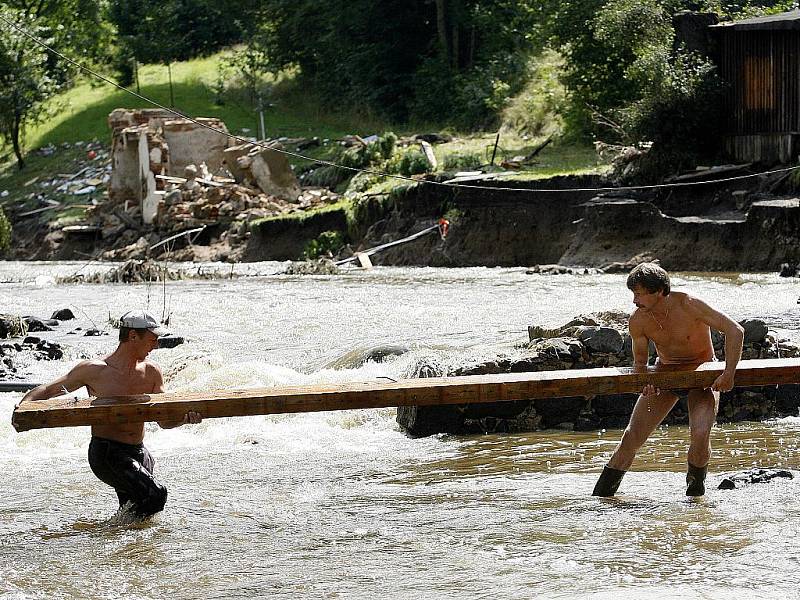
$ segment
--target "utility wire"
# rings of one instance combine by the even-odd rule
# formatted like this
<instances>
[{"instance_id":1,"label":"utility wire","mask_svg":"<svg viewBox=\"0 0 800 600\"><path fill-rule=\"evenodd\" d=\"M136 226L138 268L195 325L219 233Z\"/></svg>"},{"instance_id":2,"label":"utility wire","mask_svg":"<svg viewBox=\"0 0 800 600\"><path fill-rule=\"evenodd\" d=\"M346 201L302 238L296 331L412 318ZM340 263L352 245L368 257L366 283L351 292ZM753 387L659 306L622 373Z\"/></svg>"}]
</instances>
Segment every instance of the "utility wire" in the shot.
<instances>
[{"instance_id":1,"label":"utility wire","mask_svg":"<svg viewBox=\"0 0 800 600\"><path fill-rule=\"evenodd\" d=\"M524 188L472 185L457 183L415 179L411 177L379 171L373 169L344 166L327 160L311 157L271 146L262 142L252 140L228 133L229 137L241 143L246 143L277 152L285 155L323 165L359 173L363 173L400 180L416 184L425 184L457 189L472 189L476 190L530 193L564 193L587 192L622 191L664 189L730 182L791 171L800 168L796 166L714 180L633 186L584 188L561 188L557 189L539 188ZM169 108L141 94L128 89L97 72L64 55L24 29L0 15L0 19L7 25L57 57L73 65L82 71L149 104L193 123L198 126L219 133L223 132L196 119L183 114L173 108Z\"/></svg>"}]
</instances>

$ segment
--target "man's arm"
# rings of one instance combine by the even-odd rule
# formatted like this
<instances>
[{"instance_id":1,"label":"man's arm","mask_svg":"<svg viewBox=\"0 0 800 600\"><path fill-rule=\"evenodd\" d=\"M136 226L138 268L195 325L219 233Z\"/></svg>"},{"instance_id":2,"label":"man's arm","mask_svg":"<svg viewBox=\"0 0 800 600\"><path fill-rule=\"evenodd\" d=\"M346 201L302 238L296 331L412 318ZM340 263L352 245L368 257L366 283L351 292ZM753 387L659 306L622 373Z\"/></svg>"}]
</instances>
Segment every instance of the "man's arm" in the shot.
<instances>
[{"instance_id":1,"label":"man's arm","mask_svg":"<svg viewBox=\"0 0 800 600\"><path fill-rule=\"evenodd\" d=\"M689 312L694 314L697 318L712 328L722 332L725 337L725 369L712 385L711 389L715 391L726 392L731 390L734 385L735 369L741 357L744 335L744 328L722 312L714 309L704 302L691 296L687 296L685 304Z\"/></svg>"},{"instance_id":2,"label":"man's arm","mask_svg":"<svg viewBox=\"0 0 800 600\"><path fill-rule=\"evenodd\" d=\"M635 371L640 372L646 371L649 359L649 347L650 341L646 336L639 320L634 313L629 320L629 331L631 336L633 359L633 367ZM655 396L661 393L660 389L648 384L642 389L642 395L646 397Z\"/></svg>"},{"instance_id":3,"label":"man's arm","mask_svg":"<svg viewBox=\"0 0 800 600\"><path fill-rule=\"evenodd\" d=\"M632 343L633 367L638 370L642 370L646 368L649 360L649 340L645 335L644 330L639 321L634 314L629 321L629 330Z\"/></svg>"},{"instance_id":4,"label":"man's arm","mask_svg":"<svg viewBox=\"0 0 800 600\"><path fill-rule=\"evenodd\" d=\"M91 368L92 366L90 361L83 361L74 367L65 375L47 384L43 384L29 391L23 396L22 401L37 401L51 398L68 393L90 384Z\"/></svg>"},{"instance_id":5,"label":"man's arm","mask_svg":"<svg viewBox=\"0 0 800 600\"><path fill-rule=\"evenodd\" d=\"M162 429L168 429L178 427L187 424L196 424L202 422L202 414L192 411L185 414L182 420L170 421L159 421L158 424ZM154 372L154 385L152 393L164 393L163 384L163 376L158 366L152 365Z\"/></svg>"}]
</instances>

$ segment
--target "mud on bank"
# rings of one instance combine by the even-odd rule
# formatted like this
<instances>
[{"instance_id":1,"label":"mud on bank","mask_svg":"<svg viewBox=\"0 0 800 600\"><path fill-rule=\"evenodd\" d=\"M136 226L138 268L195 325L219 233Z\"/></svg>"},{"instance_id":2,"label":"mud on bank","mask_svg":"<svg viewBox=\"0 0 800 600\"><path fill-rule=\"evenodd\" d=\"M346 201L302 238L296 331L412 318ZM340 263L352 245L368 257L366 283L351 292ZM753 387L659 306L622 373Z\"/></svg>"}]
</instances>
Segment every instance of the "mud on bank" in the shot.
<instances>
[{"instance_id":1,"label":"mud on bank","mask_svg":"<svg viewBox=\"0 0 800 600\"><path fill-rule=\"evenodd\" d=\"M350 210L345 208L290 223L268 220L251 224L246 260L282 260L300 257L303 246L327 230L340 231L354 249L365 249L418 232L443 216L450 221L450 233L445 241L431 235L373 256L374 264L391 265L466 266L527 266L551 263L597 267L614 262L624 262L639 254L650 254L671 270L730 271L777 271L784 262L796 263L800 257L800 201L776 180L763 177L731 182L712 182L696 187L640 192L594 192L593 188L607 187L609 181L598 175L556 177L534 181L481 181L481 189L456 189L419 183L356 200ZM590 191L564 191L578 188Z\"/></svg>"}]
</instances>

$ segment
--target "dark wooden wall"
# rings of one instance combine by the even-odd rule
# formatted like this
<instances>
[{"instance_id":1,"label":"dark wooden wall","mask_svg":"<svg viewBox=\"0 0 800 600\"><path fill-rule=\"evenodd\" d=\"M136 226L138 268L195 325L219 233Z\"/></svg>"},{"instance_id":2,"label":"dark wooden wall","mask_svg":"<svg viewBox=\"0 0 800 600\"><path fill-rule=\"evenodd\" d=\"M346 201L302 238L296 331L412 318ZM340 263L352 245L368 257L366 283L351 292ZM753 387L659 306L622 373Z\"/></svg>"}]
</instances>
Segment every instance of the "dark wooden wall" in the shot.
<instances>
[{"instance_id":1,"label":"dark wooden wall","mask_svg":"<svg viewBox=\"0 0 800 600\"><path fill-rule=\"evenodd\" d=\"M720 76L731 85L727 97L728 135L780 134L797 133L800 128L800 31L731 31L721 32L719 52Z\"/></svg>"}]
</instances>

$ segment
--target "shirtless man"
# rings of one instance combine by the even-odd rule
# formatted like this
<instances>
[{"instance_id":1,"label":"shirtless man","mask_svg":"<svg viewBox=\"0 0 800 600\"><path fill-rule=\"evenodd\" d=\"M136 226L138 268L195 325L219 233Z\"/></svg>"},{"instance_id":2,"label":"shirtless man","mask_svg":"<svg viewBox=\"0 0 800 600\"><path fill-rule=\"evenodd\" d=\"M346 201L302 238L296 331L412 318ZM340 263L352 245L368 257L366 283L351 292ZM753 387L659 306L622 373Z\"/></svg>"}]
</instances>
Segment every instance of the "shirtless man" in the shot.
<instances>
[{"instance_id":1,"label":"shirtless man","mask_svg":"<svg viewBox=\"0 0 800 600\"><path fill-rule=\"evenodd\" d=\"M632 340L634 368L643 370L647 367L649 340L654 343L658 354L657 369L690 368L715 359L710 329L714 328L725 335L725 369L709 389L693 389L688 392L690 436L686 482L688 496L702 496L706 492L704 483L711 454L710 433L716 418L720 393L733 389L735 370L742 353L743 328L727 316L686 293L671 291L668 274L658 264L644 263L631 270L626 285L633 293L633 301L637 308L629 318L629 329ZM678 400L676 393L647 385L637 400L629 423L619 444L596 484L593 496L614 496L625 473L630 467L637 451L666 416Z\"/></svg>"},{"instance_id":2,"label":"shirtless man","mask_svg":"<svg viewBox=\"0 0 800 600\"><path fill-rule=\"evenodd\" d=\"M158 347L158 337L165 332L151 315L142 311L131 311L122 316L118 348L105 358L84 361L75 366L70 372L50 383L39 386L26 394L22 400L43 400L68 393L85 386L91 395L97 397L159 393L163 393L163 380L159 366L145 359L149 352ZM88 454L90 467L98 478L115 489L121 507L130 502L133 510L139 517L148 517L164 509L167 496L167 489L153 478L154 460L143 444L144 434L144 423L93 425ZM162 428L171 428L190 423L200 423L201 417L197 412L188 412L180 422L158 422Z\"/></svg>"}]
</instances>

